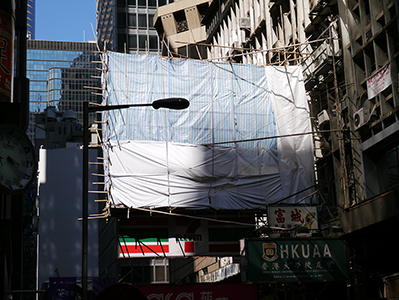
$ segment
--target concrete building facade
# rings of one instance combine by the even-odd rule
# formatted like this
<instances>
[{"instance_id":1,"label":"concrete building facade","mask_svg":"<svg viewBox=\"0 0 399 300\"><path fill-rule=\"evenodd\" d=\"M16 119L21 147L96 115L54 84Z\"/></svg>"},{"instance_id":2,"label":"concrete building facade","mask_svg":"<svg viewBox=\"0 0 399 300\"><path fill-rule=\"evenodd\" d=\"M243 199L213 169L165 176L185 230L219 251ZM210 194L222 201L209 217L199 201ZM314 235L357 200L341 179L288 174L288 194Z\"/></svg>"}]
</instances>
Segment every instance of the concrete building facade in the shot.
<instances>
[{"instance_id":1,"label":"concrete building facade","mask_svg":"<svg viewBox=\"0 0 399 300\"><path fill-rule=\"evenodd\" d=\"M203 43L206 39L206 30L205 25L202 24L202 20L206 12L209 8L211 1L207 0L187 1L180 1L158 8L154 17L154 25L165 47L162 48L162 55L169 56L182 55L183 57L187 57L199 59L205 58L206 54L206 48L202 45L197 43Z\"/></svg>"}]
</instances>

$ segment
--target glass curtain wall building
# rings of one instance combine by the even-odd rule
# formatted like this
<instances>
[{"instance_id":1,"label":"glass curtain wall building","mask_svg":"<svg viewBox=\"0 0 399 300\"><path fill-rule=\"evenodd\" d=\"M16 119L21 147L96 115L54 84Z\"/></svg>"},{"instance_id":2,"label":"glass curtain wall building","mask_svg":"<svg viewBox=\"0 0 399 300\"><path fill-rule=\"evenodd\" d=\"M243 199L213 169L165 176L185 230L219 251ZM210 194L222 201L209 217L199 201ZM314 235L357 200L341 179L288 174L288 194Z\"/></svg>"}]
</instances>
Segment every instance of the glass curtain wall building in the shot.
<instances>
[{"instance_id":1,"label":"glass curtain wall building","mask_svg":"<svg viewBox=\"0 0 399 300\"><path fill-rule=\"evenodd\" d=\"M77 119L82 125L83 121L83 102L86 101L97 103L101 103L101 96L95 94L84 86L93 87L100 87L100 71L98 71L98 64L93 62L101 60L96 52L97 48L96 43L47 41L27 40L27 76L30 81L30 125L28 129L28 134L33 142L35 131L35 115L43 112L48 107L55 107L58 111L72 110L77 113Z\"/></svg>"},{"instance_id":2,"label":"glass curtain wall building","mask_svg":"<svg viewBox=\"0 0 399 300\"><path fill-rule=\"evenodd\" d=\"M109 50L126 53L142 53L159 54L161 47L160 40L153 25L153 19L157 9L160 6L168 4L173 2L173 0L97 0L97 39L102 50L104 46Z\"/></svg>"},{"instance_id":3,"label":"glass curtain wall building","mask_svg":"<svg viewBox=\"0 0 399 300\"><path fill-rule=\"evenodd\" d=\"M28 0L27 3L27 38L30 39L35 39L35 0Z\"/></svg>"}]
</instances>

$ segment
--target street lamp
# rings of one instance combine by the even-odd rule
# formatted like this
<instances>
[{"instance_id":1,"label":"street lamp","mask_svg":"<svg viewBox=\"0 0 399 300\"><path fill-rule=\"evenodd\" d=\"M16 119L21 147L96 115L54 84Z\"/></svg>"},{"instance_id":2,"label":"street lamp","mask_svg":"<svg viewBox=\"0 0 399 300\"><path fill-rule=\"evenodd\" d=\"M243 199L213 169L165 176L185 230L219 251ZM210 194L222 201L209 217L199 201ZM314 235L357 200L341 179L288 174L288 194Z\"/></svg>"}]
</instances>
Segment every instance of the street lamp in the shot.
<instances>
[{"instance_id":1,"label":"street lamp","mask_svg":"<svg viewBox=\"0 0 399 300\"><path fill-rule=\"evenodd\" d=\"M83 185L82 189L83 193L82 198L82 221L83 219L82 228L82 299L87 300L88 298L87 294L88 272L88 162L89 127L88 126L89 113L95 112L106 111L121 109L132 107L151 106L155 109L164 108L179 110L187 108L189 105L189 101L183 98L169 98L153 101L155 102L144 104L131 104L95 106L90 107L88 102L83 102L83 177Z\"/></svg>"}]
</instances>

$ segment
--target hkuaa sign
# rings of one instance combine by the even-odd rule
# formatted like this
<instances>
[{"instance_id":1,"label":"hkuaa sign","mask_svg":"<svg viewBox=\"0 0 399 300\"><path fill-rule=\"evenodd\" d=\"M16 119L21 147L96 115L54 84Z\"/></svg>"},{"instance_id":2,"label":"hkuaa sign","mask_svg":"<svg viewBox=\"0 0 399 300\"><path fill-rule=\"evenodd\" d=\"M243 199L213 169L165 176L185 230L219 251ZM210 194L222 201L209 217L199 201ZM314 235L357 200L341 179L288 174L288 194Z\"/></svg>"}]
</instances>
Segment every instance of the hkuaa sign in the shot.
<instances>
[{"instance_id":1,"label":"hkuaa sign","mask_svg":"<svg viewBox=\"0 0 399 300\"><path fill-rule=\"evenodd\" d=\"M248 262L248 281L253 282L296 281L328 281L345 280L347 277L347 270L346 249L342 240L331 239L279 240L264 239L262 240L247 240L246 250Z\"/></svg>"}]
</instances>

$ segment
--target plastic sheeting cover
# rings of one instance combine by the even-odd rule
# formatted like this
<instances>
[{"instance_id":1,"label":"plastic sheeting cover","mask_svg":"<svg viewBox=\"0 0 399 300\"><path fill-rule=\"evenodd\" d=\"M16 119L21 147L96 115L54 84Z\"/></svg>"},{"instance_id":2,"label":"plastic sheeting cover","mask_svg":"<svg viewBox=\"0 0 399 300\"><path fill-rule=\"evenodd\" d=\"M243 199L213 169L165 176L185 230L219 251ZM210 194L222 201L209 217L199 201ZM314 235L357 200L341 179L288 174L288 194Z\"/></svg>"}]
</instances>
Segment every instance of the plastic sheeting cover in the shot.
<instances>
[{"instance_id":1,"label":"plastic sheeting cover","mask_svg":"<svg viewBox=\"0 0 399 300\"><path fill-rule=\"evenodd\" d=\"M190 100L190 108L179 111L162 109L154 110L150 107L137 107L103 113L103 118L108 120L108 146L110 163L106 173L110 181L111 205L131 207L179 207L193 209L262 209L272 203L293 203L302 199L301 204L311 204L312 197L304 199L314 184L312 138L310 134L276 138L276 136L289 135L311 131L311 127L301 68L296 66L278 67L209 62L192 60L170 60L148 55L133 55L108 52L106 80L107 105L149 103L160 98L181 97ZM225 142L222 146L211 144Z\"/></svg>"}]
</instances>

